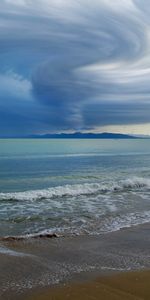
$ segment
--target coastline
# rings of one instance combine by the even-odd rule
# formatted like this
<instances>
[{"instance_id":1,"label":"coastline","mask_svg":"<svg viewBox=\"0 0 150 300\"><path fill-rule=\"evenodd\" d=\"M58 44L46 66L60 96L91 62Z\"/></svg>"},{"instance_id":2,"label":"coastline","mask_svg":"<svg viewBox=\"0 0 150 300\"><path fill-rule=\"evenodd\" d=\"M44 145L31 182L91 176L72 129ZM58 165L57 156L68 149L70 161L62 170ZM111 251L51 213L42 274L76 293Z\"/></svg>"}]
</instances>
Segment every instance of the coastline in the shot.
<instances>
[{"instance_id":1,"label":"coastline","mask_svg":"<svg viewBox=\"0 0 150 300\"><path fill-rule=\"evenodd\" d=\"M6 241L0 243L0 270L1 268L0 279L1 284L0 291L0 299L7 299L11 300L22 299L27 299L33 295L41 294L44 295L49 288L60 287L67 284L71 287L73 282L78 285L83 283L83 287L88 281L93 286L95 278L99 278L99 276L105 280L107 276L113 275L111 278L115 278L114 276L123 276L114 274L122 272L128 274L125 272L150 269L149 253L150 243L149 231L150 225L148 222L147 224L136 226L110 233L97 236L77 236L49 239L45 238L37 239L29 239L25 241ZM40 300L45 298L39 298Z\"/></svg>"}]
</instances>

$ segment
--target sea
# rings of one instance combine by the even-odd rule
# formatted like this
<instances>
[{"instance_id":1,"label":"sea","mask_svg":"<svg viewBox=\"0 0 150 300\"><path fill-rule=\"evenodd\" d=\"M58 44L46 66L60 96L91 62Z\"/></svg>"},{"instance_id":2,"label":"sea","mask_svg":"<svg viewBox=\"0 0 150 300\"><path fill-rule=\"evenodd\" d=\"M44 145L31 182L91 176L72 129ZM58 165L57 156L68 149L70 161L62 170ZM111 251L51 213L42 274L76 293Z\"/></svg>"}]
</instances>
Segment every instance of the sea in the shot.
<instances>
[{"instance_id":1,"label":"sea","mask_svg":"<svg viewBox=\"0 0 150 300\"><path fill-rule=\"evenodd\" d=\"M98 235L150 222L150 139L91 139L87 140L75 139L0 139L0 237L26 237L35 236L41 234L56 234L60 236L85 235Z\"/></svg>"}]
</instances>

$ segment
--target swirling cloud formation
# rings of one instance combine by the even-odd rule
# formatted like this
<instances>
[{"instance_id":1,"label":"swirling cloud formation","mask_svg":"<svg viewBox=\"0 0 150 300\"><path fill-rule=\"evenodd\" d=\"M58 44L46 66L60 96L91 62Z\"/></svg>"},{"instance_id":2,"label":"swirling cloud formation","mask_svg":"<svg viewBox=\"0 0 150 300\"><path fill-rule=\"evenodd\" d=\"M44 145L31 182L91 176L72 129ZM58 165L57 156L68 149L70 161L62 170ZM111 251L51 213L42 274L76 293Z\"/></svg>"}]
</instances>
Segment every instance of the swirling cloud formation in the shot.
<instances>
[{"instance_id":1,"label":"swirling cloud formation","mask_svg":"<svg viewBox=\"0 0 150 300\"><path fill-rule=\"evenodd\" d=\"M150 79L150 4L148 0L132 0L92 0L39 0L35 1L31 0L1 0L0 7L0 126L0 135L15 135L35 133L54 132L73 130L87 130L96 131L107 126L129 127L135 124L150 124L150 87L149 83Z\"/></svg>"}]
</instances>

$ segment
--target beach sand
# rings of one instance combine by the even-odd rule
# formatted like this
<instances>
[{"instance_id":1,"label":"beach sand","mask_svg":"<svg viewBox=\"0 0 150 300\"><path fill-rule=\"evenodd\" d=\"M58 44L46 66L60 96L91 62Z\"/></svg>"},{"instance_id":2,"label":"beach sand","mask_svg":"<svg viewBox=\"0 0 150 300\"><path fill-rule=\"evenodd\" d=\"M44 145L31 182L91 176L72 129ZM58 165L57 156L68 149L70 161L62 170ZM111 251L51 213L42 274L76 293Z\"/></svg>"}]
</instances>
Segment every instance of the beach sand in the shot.
<instances>
[{"instance_id":1,"label":"beach sand","mask_svg":"<svg viewBox=\"0 0 150 300\"><path fill-rule=\"evenodd\" d=\"M142 299L149 300L150 298L150 271L142 271L140 272L134 272L118 274L117 275L100 277L99 279L90 282L79 284L74 284L59 288L52 288L46 291L38 292L38 294L34 293L34 294L25 300L63 300L67 299L74 300L84 300L82 299L89 300L100 300L98 299L107 300L138 300Z\"/></svg>"},{"instance_id":2,"label":"beach sand","mask_svg":"<svg viewBox=\"0 0 150 300\"><path fill-rule=\"evenodd\" d=\"M149 233L150 225L148 222L147 224L121 230L97 236L90 236L86 235L82 236L63 237L50 239L46 238L33 239L29 239L25 241L6 241L0 242L0 300L31 300L35 299L39 300L52 299L113 299L150 299L150 272L145 270L150 270L150 237ZM139 271L136 273L130 271L132 271Z\"/></svg>"}]
</instances>

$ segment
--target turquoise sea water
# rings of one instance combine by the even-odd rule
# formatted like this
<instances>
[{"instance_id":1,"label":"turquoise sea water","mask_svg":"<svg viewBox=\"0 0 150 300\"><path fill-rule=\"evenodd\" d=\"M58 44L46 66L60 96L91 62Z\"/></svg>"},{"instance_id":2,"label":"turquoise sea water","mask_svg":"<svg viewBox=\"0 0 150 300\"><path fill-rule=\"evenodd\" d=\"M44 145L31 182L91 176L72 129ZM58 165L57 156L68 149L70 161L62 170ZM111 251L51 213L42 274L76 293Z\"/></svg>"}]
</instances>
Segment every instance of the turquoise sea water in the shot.
<instances>
[{"instance_id":1,"label":"turquoise sea water","mask_svg":"<svg viewBox=\"0 0 150 300\"><path fill-rule=\"evenodd\" d=\"M147 139L127 140L37 140L5 139L0 141L0 236L24 235L35 234L41 232L54 232L67 235L74 234L98 234L116 230L125 227L132 226L150 221L150 140Z\"/></svg>"}]
</instances>

